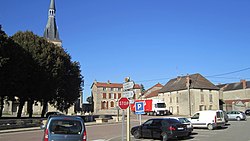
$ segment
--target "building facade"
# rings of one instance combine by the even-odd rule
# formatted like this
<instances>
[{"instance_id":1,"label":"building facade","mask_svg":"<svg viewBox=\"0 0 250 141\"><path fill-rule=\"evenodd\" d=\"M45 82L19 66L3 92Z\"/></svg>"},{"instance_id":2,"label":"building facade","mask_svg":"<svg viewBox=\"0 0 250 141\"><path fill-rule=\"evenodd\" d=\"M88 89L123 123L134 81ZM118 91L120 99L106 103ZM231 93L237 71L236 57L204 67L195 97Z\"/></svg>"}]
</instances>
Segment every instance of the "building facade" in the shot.
<instances>
[{"instance_id":1,"label":"building facade","mask_svg":"<svg viewBox=\"0 0 250 141\"><path fill-rule=\"evenodd\" d=\"M223 106L223 110L227 111L236 110L245 111L245 110L250 108L250 81L242 80L240 82L224 84L218 85L218 86L220 89L220 96L224 103Z\"/></svg>"},{"instance_id":2,"label":"building facade","mask_svg":"<svg viewBox=\"0 0 250 141\"><path fill-rule=\"evenodd\" d=\"M118 110L118 101L122 96L123 98L123 84L121 83L111 83L110 81L106 82L99 82L95 81L92 85L91 88L91 92L93 97L94 107L94 114L117 114ZM135 94L133 99L137 99L140 97L141 93L140 85L136 84L135 83L133 90Z\"/></svg>"},{"instance_id":3,"label":"building facade","mask_svg":"<svg viewBox=\"0 0 250 141\"><path fill-rule=\"evenodd\" d=\"M172 114L179 115L193 115L195 112L203 110L215 110L219 109L219 88L217 87L208 80L201 75L197 73L198 74L189 75L176 78L170 80L159 92L159 99L163 100L166 104Z\"/></svg>"}]
</instances>

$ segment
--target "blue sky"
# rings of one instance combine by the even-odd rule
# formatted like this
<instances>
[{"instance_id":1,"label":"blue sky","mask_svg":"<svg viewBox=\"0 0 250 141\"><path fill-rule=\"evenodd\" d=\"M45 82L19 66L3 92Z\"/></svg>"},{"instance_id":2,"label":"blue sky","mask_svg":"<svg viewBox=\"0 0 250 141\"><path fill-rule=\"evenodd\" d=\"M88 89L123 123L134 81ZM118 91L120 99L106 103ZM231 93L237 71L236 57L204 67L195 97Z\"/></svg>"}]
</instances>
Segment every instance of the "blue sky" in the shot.
<instances>
[{"instance_id":1,"label":"blue sky","mask_svg":"<svg viewBox=\"0 0 250 141\"><path fill-rule=\"evenodd\" d=\"M250 80L250 46L250 0L154 0L76 0L72 1L66 0L56 0L56 20L59 30L60 37L63 42L63 47L71 55L73 60L80 62L82 73L85 79L85 98L90 95L90 87L94 80L105 82L109 80L112 82L122 83L125 77L130 76L136 83L143 84L147 89L159 82L164 85L170 79L178 76L196 73L200 73L215 84L222 83L238 82L242 79ZM10 36L19 31L32 31L41 37L47 22L50 0L5 0L1 1L0 18L0 24L2 24L4 31ZM210 77L214 75L219 75L216 77Z\"/></svg>"}]
</instances>

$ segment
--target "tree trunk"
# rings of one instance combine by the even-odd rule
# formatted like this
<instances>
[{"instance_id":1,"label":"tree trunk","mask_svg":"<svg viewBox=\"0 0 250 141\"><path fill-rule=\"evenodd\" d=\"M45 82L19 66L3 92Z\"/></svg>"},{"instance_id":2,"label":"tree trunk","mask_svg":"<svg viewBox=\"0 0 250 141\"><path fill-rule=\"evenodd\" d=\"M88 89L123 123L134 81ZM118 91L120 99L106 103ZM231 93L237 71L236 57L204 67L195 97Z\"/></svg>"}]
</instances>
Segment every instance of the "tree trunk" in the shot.
<instances>
[{"instance_id":1,"label":"tree trunk","mask_svg":"<svg viewBox=\"0 0 250 141\"><path fill-rule=\"evenodd\" d=\"M28 108L27 106L28 110L27 108L29 115L30 119L31 118L33 114L33 108L34 100L32 99L31 98L28 102Z\"/></svg>"},{"instance_id":2,"label":"tree trunk","mask_svg":"<svg viewBox=\"0 0 250 141\"><path fill-rule=\"evenodd\" d=\"M43 102L43 107L41 115L42 119L44 117L47 110L48 103L47 105L48 101L46 100L44 101Z\"/></svg>"},{"instance_id":3,"label":"tree trunk","mask_svg":"<svg viewBox=\"0 0 250 141\"><path fill-rule=\"evenodd\" d=\"M4 106L4 98L2 97L0 97L0 117L2 117L2 114Z\"/></svg>"},{"instance_id":4,"label":"tree trunk","mask_svg":"<svg viewBox=\"0 0 250 141\"><path fill-rule=\"evenodd\" d=\"M20 102L17 115L17 118L21 118L23 107L25 103L25 99L21 98L20 97Z\"/></svg>"}]
</instances>

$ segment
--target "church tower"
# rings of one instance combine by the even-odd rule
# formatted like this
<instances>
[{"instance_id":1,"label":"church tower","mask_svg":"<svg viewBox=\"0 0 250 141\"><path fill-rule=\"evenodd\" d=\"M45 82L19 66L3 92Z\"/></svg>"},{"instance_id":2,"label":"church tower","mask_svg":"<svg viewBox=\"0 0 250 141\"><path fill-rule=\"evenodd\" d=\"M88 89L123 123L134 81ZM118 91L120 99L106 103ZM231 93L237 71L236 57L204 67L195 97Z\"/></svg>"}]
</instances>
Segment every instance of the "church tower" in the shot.
<instances>
[{"instance_id":1,"label":"church tower","mask_svg":"<svg viewBox=\"0 0 250 141\"><path fill-rule=\"evenodd\" d=\"M62 47L62 42L59 37L59 34L56 24L55 14L56 16L55 0L51 0L49 9L48 14L48 21L44 32L44 36L48 41L53 43L61 47Z\"/></svg>"}]
</instances>

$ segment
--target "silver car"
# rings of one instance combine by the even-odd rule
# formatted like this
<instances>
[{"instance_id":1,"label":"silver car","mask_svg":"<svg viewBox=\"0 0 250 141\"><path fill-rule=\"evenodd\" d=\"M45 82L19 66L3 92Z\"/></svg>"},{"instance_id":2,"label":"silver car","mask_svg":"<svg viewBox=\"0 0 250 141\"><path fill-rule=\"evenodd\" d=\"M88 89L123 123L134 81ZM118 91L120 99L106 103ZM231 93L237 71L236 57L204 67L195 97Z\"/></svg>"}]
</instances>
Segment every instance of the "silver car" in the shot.
<instances>
[{"instance_id":1,"label":"silver car","mask_svg":"<svg viewBox=\"0 0 250 141\"><path fill-rule=\"evenodd\" d=\"M239 121L242 120L246 120L246 116L244 112L238 111L229 111L228 113L227 111L228 119L231 120L235 120Z\"/></svg>"},{"instance_id":2,"label":"silver car","mask_svg":"<svg viewBox=\"0 0 250 141\"><path fill-rule=\"evenodd\" d=\"M193 129L193 125L192 124L187 118L183 117L166 117L169 118L176 119L177 120L181 122L181 123L186 125L187 127L187 129L189 133L189 135L192 133Z\"/></svg>"}]
</instances>

